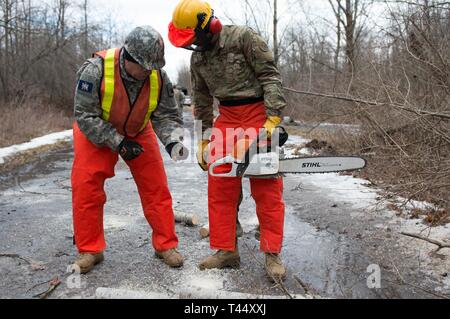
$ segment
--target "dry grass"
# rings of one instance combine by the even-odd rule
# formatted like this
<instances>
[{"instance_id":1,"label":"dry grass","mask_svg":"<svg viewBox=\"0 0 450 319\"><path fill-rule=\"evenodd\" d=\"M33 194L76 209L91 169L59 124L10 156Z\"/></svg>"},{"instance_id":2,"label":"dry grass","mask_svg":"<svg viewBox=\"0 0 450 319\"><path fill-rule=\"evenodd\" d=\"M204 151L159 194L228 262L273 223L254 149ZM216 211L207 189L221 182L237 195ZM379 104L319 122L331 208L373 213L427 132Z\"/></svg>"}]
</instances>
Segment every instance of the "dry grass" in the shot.
<instances>
[{"instance_id":1,"label":"dry grass","mask_svg":"<svg viewBox=\"0 0 450 319\"><path fill-rule=\"evenodd\" d=\"M52 144L44 145L39 147L24 151L18 153L11 156L7 159L4 164L0 164L0 173L12 171L26 164L33 162L40 154L48 152L53 150L66 148L72 142L66 141L60 141Z\"/></svg>"},{"instance_id":2,"label":"dry grass","mask_svg":"<svg viewBox=\"0 0 450 319\"><path fill-rule=\"evenodd\" d=\"M48 134L54 132L70 129L73 120L71 114L55 106L46 105L43 101L35 101L30 99L27 101L21 101L0 106L1 111L0 139L0 147L4 147L29 141L33 138Z\"/></svg>"},{"instance_id":3,"label":"dry grass","mask_svg":"<svg viewBox=\"0 0 450 319\"><path fill-rule=\"evenodd\" d=\"M355 147L355 138L354 134L350 133L343 129L330 130L325 128L319 127L312 129L308 128L288 127L286 128L288 133L292 135L298 135L311 140L316 140L320 142L324 141L327 143L327 147L331 148L335 151L340 153L340 155L349 155L354 153Z\"/></svg>"}]
</instances>

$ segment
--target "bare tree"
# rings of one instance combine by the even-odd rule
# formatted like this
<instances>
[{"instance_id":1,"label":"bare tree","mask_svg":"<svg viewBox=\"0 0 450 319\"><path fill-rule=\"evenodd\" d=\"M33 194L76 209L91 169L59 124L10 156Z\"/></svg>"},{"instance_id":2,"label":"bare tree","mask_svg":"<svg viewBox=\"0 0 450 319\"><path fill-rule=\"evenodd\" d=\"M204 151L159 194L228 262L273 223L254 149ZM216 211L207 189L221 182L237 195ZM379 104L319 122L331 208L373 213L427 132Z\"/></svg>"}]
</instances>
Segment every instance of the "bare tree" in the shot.
<instances>
[{"instance_id":1,"label":"bare tree","mask_svg":"<svg viewBox=\"0 0 450 319\"><path fill-rule=\"evenodd\" d=\"M341 26L342 16L341 18L342 13L342 9L340 4L342 0L336 0L337 2L337 6L334 6L332 0L328 0L332 8L336 18L336 47L334 57L334 75L333 92L335 92L339 74L339 58L341 51Z\"/></svg>"},{"instance_id":2,"label":"bare tree","mask_svg":"<svg viewBox=\"0 0 450 319\"><path fill-rule=\"evenodd\" d=\"M275 64L278 65L279 61L279 51L278 32L278 8L277 6L278 2L277 0L273 0L273 47Z\"/></svg>"},{"instance_id":3,"label":"bare tree","mask_svg":"<svg viewBox=\"0 0 450 319\"><path fill-rule=\"evenodd\" d=\"M88 43L89 43L88 39L89 35L88 30L89 30L88 25L88 0L84 0L83 6L84 18L84 44L83 49L84 47L84 52L85 56L88 56L89 52L89 47Z\"/></svg>"},{"instance_id":4,"label":"bare tree","mask_svg":"<svg viewBox=\"0 0 450 319\"><path fill-rule=\"evenodd\" d=\"M231 14L230 10L225 9L228 7L226 0L221 2L223 9L224 7L225 18L235 25L245 25L252 28L265 39L267 43L272 46L274 54L275 62L279 65L280 58L284 53L284 47L281 46L288 31L288 23L284 28L280 29L280 19L290 19L288 9L280 13L279 6L280 2L277 0L267 0L263 1L251 0L246 0L240 3L242 16L238 14L236 16L236 9Z\"/></svg>"},{"instance_id":5,"label":"bare tree","mask_svg":"<svg viewBox=\"0 0 450 319\"><path fill-rule=\"evenodd\" d=\"M88 0L80 0L76 3L65 0L55 0L51 3L34 6L32 0L0 0L0 102L8 104L14 99L26 96L32 100L35 95L41 98L49 98L51 103L63 103L70 111L72 98L75 72L79 66L94 50L103 48L107 46L103 42L105 30L113 28L114 22L102 23L102 27L88 21ZM80 18L84 21L80 28L79 24ZM84 9L81 14L78 10L80 6Z\"/></svg>"},{"instance_id":6,"label":"bare tree","mask_svg":"<svg viewBox=\"0 0 450 319\"><path fill-rule=\"evenodd\" d=\"M338 22L337 27L337 31L339 39L339 47L340 45L340 41L341 25L344 32L345 42L345 50L347 61L347 69L348 73L353 73L356 69L357 46L364 29L364 24L359 21L361 17L367 13L368 7L372 4L372 0L328 0L331 6Z\"/></svg>"},{"instance_id":7,"label":"bare tree","mask_svg":"<svg viewBox=\"0 0 450 319\"><path fill-rule=\"evenodd\" d=\"M190 69L188 65L181 65L183 66L179 67L178 72L177 85L182 86L182 87L187 89L189 91L187 92L192 92L191 80Z\"/></svg>"}]
</instances>

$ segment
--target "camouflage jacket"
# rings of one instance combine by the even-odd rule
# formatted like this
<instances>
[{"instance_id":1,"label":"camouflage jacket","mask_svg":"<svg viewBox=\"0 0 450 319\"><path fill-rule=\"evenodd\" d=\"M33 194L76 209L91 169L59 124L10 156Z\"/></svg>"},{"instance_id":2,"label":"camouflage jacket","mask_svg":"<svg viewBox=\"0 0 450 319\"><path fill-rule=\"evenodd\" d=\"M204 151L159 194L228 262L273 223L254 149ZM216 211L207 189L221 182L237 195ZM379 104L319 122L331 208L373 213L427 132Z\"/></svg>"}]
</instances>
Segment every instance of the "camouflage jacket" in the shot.
<instances>
[{"instance_id":1,"label":"camouflage jacket","mask_svg":"<svg viewBox=\"0 0 450 319\"><path fill-rule=\"evenodd\" d=\"M275 64L273 53L268 47L264 39L251 29L244 26L224 26L219 38L212 49L205 52L193 52L191 59L191 71L196 119L203 121L203 131L213 126L213 96L219 100L236 100L250 98L264 97L267 116L280 116L282 109L287 105L282 92L281 76Z\"/></svg>"},{"instance_id":2,"label":"camouflage jacket","mask_svg":"<svg viewBox=\"0 0 450 319\"><path fill-rule=\"evenodd\" d=\"M77 73L77 81L81 80L92 85L87 91L79 89L77 84L74 102L74 115L80 129L90 141L98 146L107 146L116 151L123 138L110 123L102 119L102 111L100 99L100 92L103 70L103 62L101 58L96 57L86 61ZM173 142L178 142L182 140L181 129L183 125L183 121L179 114L177 106L174 97L174 91L171 83L165 71L161 70L162 82L162 90L160 103L152 115L151 120L155 132L161 141L166 146ZM139 81L126 74L124 66L123 51L120 56L120 62L121 76L130 99L131 103L135 102L137 98L144 81Z\"/></svg>"}]
</instances>

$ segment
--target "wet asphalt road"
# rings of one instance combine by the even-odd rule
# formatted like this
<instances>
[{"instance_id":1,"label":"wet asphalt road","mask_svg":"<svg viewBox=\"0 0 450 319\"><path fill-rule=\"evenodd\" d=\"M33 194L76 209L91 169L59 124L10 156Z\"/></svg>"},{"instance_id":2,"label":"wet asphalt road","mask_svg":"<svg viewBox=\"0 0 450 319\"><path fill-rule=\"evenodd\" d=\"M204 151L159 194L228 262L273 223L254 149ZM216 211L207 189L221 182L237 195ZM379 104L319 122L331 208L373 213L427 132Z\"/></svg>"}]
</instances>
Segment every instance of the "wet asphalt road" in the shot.
<instances>
[{"instance_id":1,"label":"wet asphalt road","mask_svg":"<svg viewBox=\"0 0 450 319\"><path fill-rule=\"evenodd\" d=\"M90 273L81 277L80 287L71 287L67 280L67 268L76 257L76 250L72 243L70 171L73 153L69 145L66 149L55 150L41 156L32 163L11 172L0 175L0 254L16 254L42 265L44 269L37 269L22 259L3 256L0 260L0 298L31 298L38 293L46 290L49 284L41 284L57 276L63 281L52 294L50 298L93 298L97 287L123 288L144 291L160 292L174 295L181 289L216 289L224 291L274 295L282 295L282 291L267 280L263 268L263 256L258 250L259 244L254 235L257 222L254 203L250 196L248 181L244 181L244 202L239 216L245 233L239 243L242 264L240 269L200 271L197 267L198 262L210 252L208 239L200 239L197 227L176 226L180 242L179 250L186 258L183 269L170 269L155 257L149 240L151 231L143 215L136 188L126 165L120 161L116 168L116 176L105 184L108 197L104 218L105 231L108 247L105 253L106 260ZM439 278L426 272L416 254L401 244L394 225L386 229L376 226L389 223L388 216L371 212L362 205L355 206L345 200L331 197L308 177L296 175L285 177L286 218L283 257L289 273L284 287L290 294L303 294L305 285L310 292L327 298L436 298L435 288L441 286ZM174 164L161 148L176 211L198 214L202 224L207 224L207 178L195 163ZM367 285L368 265L379 264L381 275L381 289L369 289ZM186 113L186 126L192 126L190 116Z\"/></svg>"}]
</instances>

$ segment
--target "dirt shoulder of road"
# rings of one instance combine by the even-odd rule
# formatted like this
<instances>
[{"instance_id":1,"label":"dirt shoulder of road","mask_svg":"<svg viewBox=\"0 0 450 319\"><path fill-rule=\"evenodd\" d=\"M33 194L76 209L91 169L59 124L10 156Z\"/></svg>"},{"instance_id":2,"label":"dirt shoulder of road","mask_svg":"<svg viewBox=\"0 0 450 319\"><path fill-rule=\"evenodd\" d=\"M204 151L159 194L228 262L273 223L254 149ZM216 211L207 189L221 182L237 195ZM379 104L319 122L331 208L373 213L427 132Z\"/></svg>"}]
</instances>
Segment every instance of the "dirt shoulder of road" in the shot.
<instances>
[{"instance_id":1,"label":"dirt shoulder of road","mask_svg":"<svg viewBox=\"0 0 450 319\"><path fill-rule=\"evenodd\" d=\"M0 174L8 173L24 165L29 164L34 161L41 155L52 151L66 148L70 146L72 142L68 140L63 140L57 142L53 144L45 145L27 150L19 152L13 155L6 158L4 163L0 165Z\"/></svg>"}]
</instances>

